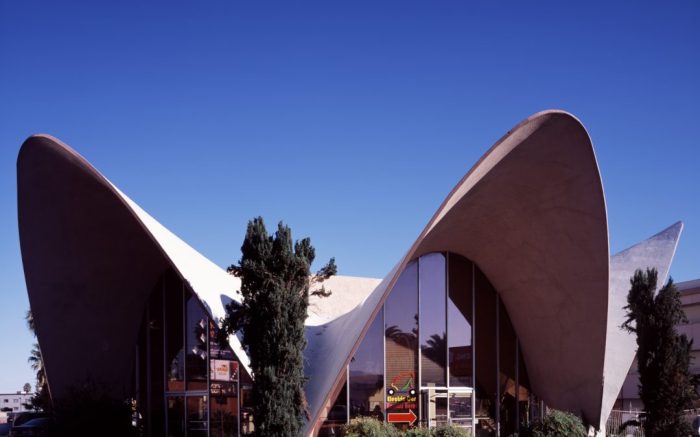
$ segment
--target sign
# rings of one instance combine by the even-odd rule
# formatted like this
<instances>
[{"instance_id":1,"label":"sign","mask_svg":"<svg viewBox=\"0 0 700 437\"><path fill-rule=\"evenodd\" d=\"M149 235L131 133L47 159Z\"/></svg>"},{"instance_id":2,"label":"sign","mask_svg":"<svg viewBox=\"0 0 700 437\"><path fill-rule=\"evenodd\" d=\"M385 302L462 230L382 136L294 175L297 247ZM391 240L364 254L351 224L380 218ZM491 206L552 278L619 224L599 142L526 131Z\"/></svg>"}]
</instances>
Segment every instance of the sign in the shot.
<instances>
[{"instance_id":1,"label":"sign","mask_svg":"<svg viewBox=\"0 0 700 437\"><path fill-rule=\"evenodd\" d=\"M210 381L223 381L227 382L232 381L237 381L238 377L238 361L227 360L211 359L210 362Z\"/></svg>"},{"instance_id":2,"label":"sign","mask_svg":"<svg viewBox=\"0 0 700 437\"><path fill-rule=\"evenodd\" d=\"M413 411L409 409L408 413L390 413L386 416L389 423L408 423L409 425L413 425L417 419L416 415Z\"/></svg>"}]
</instances>

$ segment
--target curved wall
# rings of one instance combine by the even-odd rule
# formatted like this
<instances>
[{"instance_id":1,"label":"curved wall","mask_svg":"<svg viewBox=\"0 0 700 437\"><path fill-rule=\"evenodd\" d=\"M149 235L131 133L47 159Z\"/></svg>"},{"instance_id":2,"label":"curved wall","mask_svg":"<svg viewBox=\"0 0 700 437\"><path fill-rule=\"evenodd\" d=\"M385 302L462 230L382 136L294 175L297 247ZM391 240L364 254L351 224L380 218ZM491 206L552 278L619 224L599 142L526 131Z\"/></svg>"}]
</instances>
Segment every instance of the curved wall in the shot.
<instances>
[{"instance_id":1,"label":"curved wall","mask_svg":"<svg viewBox=\"0 0 700 437\"><path fill-rule=\"evenodd\" d=\"M342 381L345 367L357 349L373 318L409 261L429 252L452 252L474 261L499 291L521 342L532 388L550 406L579 414L590 424L598 426L600 420L607 319L609 260L606 208L601 179L590 138L581 123L570 114L559 111L547 111L531 116L511 130L491 148L455 187L407 253L375 291L351 316L356 326L345 323L337 331L329 323L329 330L358 340L324 339L346 358L309 376L315 383L309 402L313 412L311 424L315 424L330 405Z\"/></svg>"},{"instance_id":2,"label":"curved wall","mask_svg":"<svg viewBox=\"0 0 700 437\"><path fill-rule=\"evenodd\" d=\"M106 181L78 156L49 137L33 137L24 142L18 158L18 202L20 243L31 309L53 399L64 397L73 389L76 382L96 384L114 396L123 397L128 394L134 365L134 353L140 321L146 301L159 276L168 266L167 260Z\"/></svg>"}]
</instances>

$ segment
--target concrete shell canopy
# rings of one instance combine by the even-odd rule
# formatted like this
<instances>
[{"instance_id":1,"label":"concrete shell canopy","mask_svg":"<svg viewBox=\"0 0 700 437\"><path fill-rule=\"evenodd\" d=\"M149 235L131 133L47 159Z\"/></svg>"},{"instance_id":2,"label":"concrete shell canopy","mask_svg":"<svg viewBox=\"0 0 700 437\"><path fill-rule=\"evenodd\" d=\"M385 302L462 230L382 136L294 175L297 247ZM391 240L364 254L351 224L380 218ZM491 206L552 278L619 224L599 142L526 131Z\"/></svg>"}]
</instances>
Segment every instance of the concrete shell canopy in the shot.
<instances>
[{"instance_id":1,"label":"concrete shell canopy","mask_svg":"<svg viewBox=\"0 0 700 437\"><path fill-rule=\"evenodd\" d=\"M168 268L174 269L197 295L213 319L224 316L224 305L232 299L240 299L238 279L228 274L170 232L121 192L71 148L51 136L37 135L25 140L18 157L18 206L20 243L29 298L52 398L60 398L68 394L76 383L95 383L113 396L124 397L129 393L138 333L148 298L160 275ZM249 363L236 335L228 339L244 367L249 371Z\"/></svg>"},{"instance_id":2,"label":"concrete shell canopy","mask_svg":"<svg viewBox=\"0 0 700 437\"><path fill-rule=\"evenodd\" d=\"M610 393L621 385L634 356L634 339L627 335L610 335L616 343L607 345L611 352L619 345L618 360L624 370L612 369L612 361L606 362L606 341L622 311L621 307L613 307L609 316L610 264L606 208L602 184L592 143L584 127L574 116L561 111L546 111L531 116L512 129L491 148L454 188L406 254L370 296L352 312L326 326L324 336L314 339L310 345L313 355L330 357L322 365L310 359L307 371L313 384L307 389L307 398L314 414L310 427L316 426L342 385L347 365L399 276L409 261L430 252L447 251L459 254L475 262L493 283L509 314L519 339L532 390L550 406L579 414L589 425L600 428L610 411L606 397L606 411L602 409L604 385ZM654 263L636 267L654 266L667 273L679 233L670 233L673 243L654 253Z\"/></svg>"},{"instance_id":3,"label":"concrete shell canopy","mask_svg":"<svg viewBox=\"0 0 700 437\"><path fill-rule=\"evenodd\" d=\"M627 275L629 263L611 276L606 209L601 179L590 138L578 119L562 111L547 111L528 117L499 140L453 189L413 245L383 281L343 279L336 283L338 290L356 290L366 298L345 300L341 305L355 306L329 314L312 315L307 324L306 374L309 378L306 391L311 419L306 430L311 433L342 384L344 370L403 269L412 260L429 252L449 251L473 260L486 275L499 293L517 333L533 390L552 407L575 412L597 428L607 417L611 395L624 378L634 355L633 338L611 332L622 308L610 306L612 279ZM156 222L69 147L46 135L30 137L24 144L18 158L18 199L20 239L29 297L52 394L55 398L67 394L72 382L94 379L118 396L128 395L136 339L146 301L161 272L172 267L198 296L214 319L222 316L225 301L238 298L239 282ZM661 272L667 272L681 227L669 234L656 252L644 258ZM237 337L229 338L244 367L248 363ZM617 344L623 352L615 363L605 356Z\"/></svg>"}]
</instances>

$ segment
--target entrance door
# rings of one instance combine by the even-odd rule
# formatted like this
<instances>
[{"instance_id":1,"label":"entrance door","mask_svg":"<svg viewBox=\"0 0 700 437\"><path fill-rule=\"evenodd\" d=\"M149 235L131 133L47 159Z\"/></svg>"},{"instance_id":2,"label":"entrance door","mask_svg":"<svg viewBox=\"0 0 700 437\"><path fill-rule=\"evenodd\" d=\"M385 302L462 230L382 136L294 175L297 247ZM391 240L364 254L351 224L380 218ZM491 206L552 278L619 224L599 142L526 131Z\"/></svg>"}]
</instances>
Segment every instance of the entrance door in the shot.
<instances>
[{"instance_id":1,"label":"entrance door","mask_svg":"<svg viewBox=\"0 0 700 437\"><path fill-rule=\"evenodd\" d=\"M424 387L421 390L421 426L432 428L449 424L466 429L471 430L473 422L472 405L472 388L453 388L449 389L443 388L439 389Z\"/></svg>"},{"instance_id":2,"label":"entrance door","mask_svg":"<svg viewBox=\"0 0 700 437\"><path fill-rule=\"evenodd\" d=\"M427 427L432 428L444 425L448 423L447 399L448 392L445 390L426 388L421 389L421 425Z\"/></svg>"}]
</instances>

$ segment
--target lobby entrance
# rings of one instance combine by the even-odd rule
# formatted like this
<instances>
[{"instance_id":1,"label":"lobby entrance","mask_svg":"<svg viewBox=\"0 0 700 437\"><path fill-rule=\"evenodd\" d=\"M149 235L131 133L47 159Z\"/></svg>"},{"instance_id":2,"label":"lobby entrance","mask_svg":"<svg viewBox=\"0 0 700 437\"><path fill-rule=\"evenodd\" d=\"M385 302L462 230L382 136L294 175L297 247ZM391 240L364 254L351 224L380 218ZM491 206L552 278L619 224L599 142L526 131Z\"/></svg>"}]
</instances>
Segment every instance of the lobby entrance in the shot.
<instances>
[{"instance_id":1,"label":"lobby entrance","mask_svg":"<svg viewBox=\"0 0 700 437\"><path fill-rule=\"evenodd\" d=\"M472 389L468 387L454 388L444 388L422 387L420 393L420 409L421 425L432 428L450 424L454 426L458 426L467 429L472 429L473 420Z\"/></svg>"}]
</instances>

